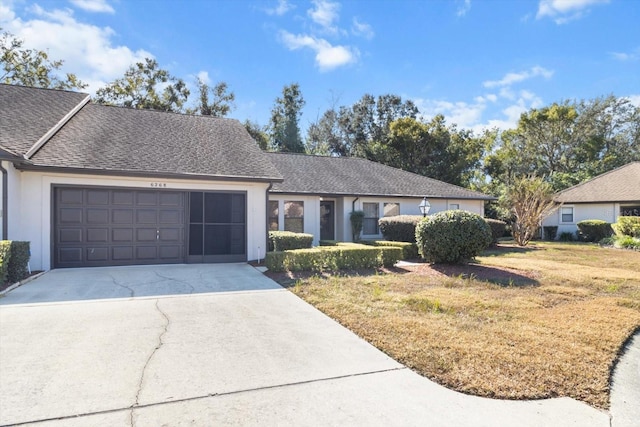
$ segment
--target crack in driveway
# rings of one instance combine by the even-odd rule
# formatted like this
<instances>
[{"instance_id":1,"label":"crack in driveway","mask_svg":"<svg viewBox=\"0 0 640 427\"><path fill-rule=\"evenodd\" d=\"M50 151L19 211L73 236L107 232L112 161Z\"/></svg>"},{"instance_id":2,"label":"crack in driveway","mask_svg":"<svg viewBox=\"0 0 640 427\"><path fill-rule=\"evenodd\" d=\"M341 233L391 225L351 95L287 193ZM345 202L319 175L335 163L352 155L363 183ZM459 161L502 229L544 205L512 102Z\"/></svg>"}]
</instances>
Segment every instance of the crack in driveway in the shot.
<instances>
[{"instance_id":1,"label":"crack in driveway","mask_svg":"<svg viewBox=\"0 0 640 427\"><path fill-rule=\"evenodd\" d=\"M130 297L134 297L135 295L135 290L126 285L118 282L116 278L113 275L109 274L107 275L111 278L113 283L118 286L127 289L130 293Z\"/></svg>"},{"instance_id":2,"label":"crack in driveway","mask_svg":"<svg viewBox=\"0 0 640 427\"><path fill-rule=\"evenodd\" d=\"M159 277L166 280L173 281L180 283L182 283L190 287L191 288L189 292L189 294L193 294L195 290L195 288L190 282L162 275L156 271L154 271L154 274Z\"/></svg>"},{"instance_id":3,"label":"crack in driveway","mask_svg":"<svg viewBox=\"0 0 640 427\"><path fill-rule=\"evenodd\" d=\"M138 387L135 398L135 401L131 407L130 414L130 423L132 427L135 427L135 423L134 412L135 408L139 406L139 400L142 390L144 382L146 370L152 359L156 353L162 346L164 344L163 339L164 335L168 332L168 329L170 324L170 320L167 314L160 309L159 304L159 300L155 300L155 306L158 312L164 317L165 323L162 331L158 337L158 341L156 346L151 353L147 359L142 369L142 372L139 380Z\"/></svg>"}]
</instances>

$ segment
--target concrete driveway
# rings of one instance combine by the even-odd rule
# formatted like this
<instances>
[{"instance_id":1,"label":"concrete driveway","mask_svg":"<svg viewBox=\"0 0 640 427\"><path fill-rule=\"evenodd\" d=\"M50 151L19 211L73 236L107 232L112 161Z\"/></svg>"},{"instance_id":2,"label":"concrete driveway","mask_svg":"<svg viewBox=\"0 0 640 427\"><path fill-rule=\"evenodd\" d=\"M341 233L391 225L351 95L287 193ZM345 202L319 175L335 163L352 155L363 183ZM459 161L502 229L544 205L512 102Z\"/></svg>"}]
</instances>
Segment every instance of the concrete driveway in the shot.
<instances>
[{"instance_id":1,"label":"concrete driveway","mask_svg":"<svg viewBox=\"0 0 640 427\"><path fill-rule=\"evenodd\" d=\"M468 396L445 389L407 369L247 265L172 266L87 269L52 271L0 299L0 425L77 426L321 425L540 426L609 426L609 415L568 398L537 401L499 401Z\"/></svg>"}]
</instances>

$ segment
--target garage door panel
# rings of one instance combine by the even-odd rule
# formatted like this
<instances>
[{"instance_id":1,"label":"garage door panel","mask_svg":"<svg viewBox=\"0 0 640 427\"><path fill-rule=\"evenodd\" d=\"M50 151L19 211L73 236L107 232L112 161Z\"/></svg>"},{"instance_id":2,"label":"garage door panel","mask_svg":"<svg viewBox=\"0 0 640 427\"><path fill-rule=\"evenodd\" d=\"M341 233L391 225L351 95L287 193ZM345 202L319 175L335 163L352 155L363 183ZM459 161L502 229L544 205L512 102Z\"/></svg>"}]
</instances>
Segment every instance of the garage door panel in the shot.
<instances>
[{"instance_id":1,"label":"garage door panel","mask_svg":"<svg viewBox=\"0 0 640 427\"><path fill-rule=\"evenodd\" d=\"M137 201L137 205L143 206L148 205L146 206L150 205L154 206L157 205L157 193L155 192L143 191L138 191L137 193L136 191Z\"/></svg>"},{"instance_id":2,"label":"garage door panel","mask_svg":"<svg viewBox=\"0 0 640 427\"><path fill-rule=\"evenodd\" d=\"M84 194L83 190L79 189L72 189L64 188L59 190L59 196L61 202L68 205L71 204L82 205L84 202Z\"/></svg>"},{"instance_id":3,"label":"garage door panel","mask_svg":"<svg viewBox=\"0 0 640 427\"><path fill-rule=\"evenodd\" d=\"M159 211L159 220L160 224L174 224L183 222L182 211L175 209L168 210L164 209Z\"/></svg>"},{"instance_id":4,"label":"garage door panel","mask_svg":"<svg viewBox=\"0 0 640 427\"><path fill-rule=\"evenodd\" d=\"M109 220L109 209L99 209L89 208L86 210L87 224L108 224Z\"/></svg>"},{"instance_id":5,"label":"garage door panel","mask_svg":"<svg viewBox=\"0 0 640 427\"><path fill-rule=\"evenodd\" d=\"M75 243L82 242L82 229L60 229L58 233L58 241L62 243Z\"/></svg>"},{"instance_id":6,"label":"garage door panel","mask_svg":"<svg viewBox=\"0 0 640 427\"><path fill-rule=\"evenodd\" d=\"M183 194L178 192L163 192L159 194L159 206L177 206L182 207L183 203Z\"/></svg>"},{"instance_id":7,"label":"garage door panel","mask_svg":"<svg viewBox=\"0 0 640 427\"><path fill-rule=\"evenodd\" d=\"M132 209L112 209L112 222L116 224L133 224L134 212Z\"/></svg>"},{"instance_id":8,"label":"garage door panel","mask_svg":"<svg viewBox=\"0 0 640 427\"><path fill-rule=\"evenodd\" d=\"M87 190L87 205L109 205L109 190Z\"/></svg>"},{"instance_id":9,"label":"garage door panel","mask_svg":"<svg viewBox=\"0 0 640 427\"><path fill-rule=\"evenodd\" d=\"M105 262L109 260L109 247L98 247L96 248L88 248L86 251L86 260L94 262Z\"/></svg>"},{"instance_id":10,"label":"garage door panel","mask_svg":"<svg viewBox=\"0 0 640 427\"><path fill-rule=\"evenodd\" d=\"M163 261L167 261L179 259L182 255L181 256L182 248L177 245L175 246L160 246L159 256Z\"/></svg>"},{"instance_id":11,"label":"garage door panel","mask_svg":"<svg viewBox=\"0 0 640 427\"><path fill-rule=\"evenodd\" d=\"M132 241L134 233L133 232L133 228L115 228L113 229L112 230L112 241L115 242L128 242Z\"/></svg>"},{"instance_id":12,"label":"garage door panel","mask_svg":"<svg viewBox=\"0 0 640 427\"><path fill-rule=\"evenodd\" d=\"M141 224L156 224L158 215L156 210L146 209L141 210L136 210L136 223Z\"/></svg>"},{"instance_id":13,"label":"garage door panel","mask_svg":"<svg viewBox=\"0 0 640 427\"><path fill-rule=\"evenodd\" d=\"M182 241L182 234L180 229L176 228L166 228L160 230L159 236L159 240L163 242L177 242Z\"/></svg>"},{"instance_id":14,"label":"garage door panel","mask_svg":"<svg viewBox=\"0 0 640 427\"><path fill-rule=\"evenodd\" d=\"M137 229L136 230L136 241L141 242L145 242L156 241L157 239L157 232L156 228L150 229L152 228L139 228Z\"/></svg>"},{"instance_id":15,"label":"garage door panel","mask_svg":"<svg viewBox=\"0 0 640 427\"><path fill-rule=\"evenodd\" d=\"M136 258L139 260L149 260L156 259L158 256L157 252L157 248L154 246L140 246L136 247Z\"/></svg>"},{"instance_id":16,"label":"garage door panel","mask_svg":"<svg viewBox=\"0 0 640 427\"><path fill-rule=\"evenodd\" d=\"M66 224L81 224L83 216L83 208L64 208L60 210L59 215L59 219L61 223Z\"/></svg>"},{"instance_id":17,"label":"garage door panel","mask_svg":"<svg viewBox=\"0 0 640 427\"><path fill-rule=\"evenodd\" d=\"M112 201L114 205L133 205L134 201L134 192L126 190L115 190L112 194Z\"/></svg>"},{"instance_id":18,"label":"garage door panel","mask_svg":"<svg viewBox=\"0 0 640 427\"><path fill-rule=\"evenodd\" d=\"M115 261L133 261L134 247L132 246L113 246L112 249L112 259Z\"/></svg>"},{"instance_id":19,"label":"garage door panel","mask_svg":"<svg viewBox=\"0 0 640 427\"><path fill-rule=\"evenodd\" d=\"M59 261L65 263L77 263L82 261L82 248L60 248L57 252Z\"/></svg>"},{"instance_id":20,"label":"garage door panel","mask_svg":"<svg viewBox=\"0 0 640 427\"><path fill-rule=\"evenodd\" d=\"M90 243L108 243L109 229L107 228L101 228L99 229L91 228L87 230L87 236L86 241Z\"/></svg>"}]
</instances>

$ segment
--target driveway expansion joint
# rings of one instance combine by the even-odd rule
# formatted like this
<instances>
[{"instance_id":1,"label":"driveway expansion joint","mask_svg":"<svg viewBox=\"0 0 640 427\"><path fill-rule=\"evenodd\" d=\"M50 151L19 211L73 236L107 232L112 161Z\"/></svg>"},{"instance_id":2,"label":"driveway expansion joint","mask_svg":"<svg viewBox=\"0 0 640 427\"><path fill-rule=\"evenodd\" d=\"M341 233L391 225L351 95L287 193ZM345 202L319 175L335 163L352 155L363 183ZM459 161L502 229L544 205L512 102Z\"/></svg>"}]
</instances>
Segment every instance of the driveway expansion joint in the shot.
<instances>
[{"instance_id":1,"label":"driveway expansion joint","mask_svg":"<svg viewBox=\"0 0 640 427\"><path fill-rule=\"evenodd\" d=\"M144 384L145 375L147 368L155 354L164 344L163 339L164 335L168 332L168 329L170 324L170 320L167 314L160 309L159 305L159 301L157 298L155 301L155 307L165 320L165 323L162 331L158 337L158 342L156 346L151 353L144 364L138 385L134 403L130 408L130 423L132 427L135 427L134 410L136 407L140 407L139 402L140 395Z\"/></svg>"}]
</instances>

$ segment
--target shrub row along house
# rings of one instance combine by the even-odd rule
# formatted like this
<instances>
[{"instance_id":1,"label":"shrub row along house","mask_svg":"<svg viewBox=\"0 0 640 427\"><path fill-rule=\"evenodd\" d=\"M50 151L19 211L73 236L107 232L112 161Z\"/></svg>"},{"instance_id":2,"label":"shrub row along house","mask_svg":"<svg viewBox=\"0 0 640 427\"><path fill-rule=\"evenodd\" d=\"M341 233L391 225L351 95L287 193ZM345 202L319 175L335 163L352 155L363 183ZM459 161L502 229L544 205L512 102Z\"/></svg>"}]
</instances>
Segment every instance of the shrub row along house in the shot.
<instances>
[{"instance_id":1,"label":"shrub row along house","mask_svg":"<svg viewBox=\"0 0 640 427\"><path fill-rule=\"evenodd\" d=\"M235 262L264 258L268 229L302 231L313 234L316 245L320 239L351 241L349 214L353 209L365 211L364 238L379 238L378 218L398 214L418 214L421 199L428 196L433 212L459 208L483 215L486 195L362 159L263 153L237 120L95 105L87 94L0 84L0 151L2 238L31 242L31 269L168 263Z\"/></svg>"},{"instance_id":2,"label":"shrub row along house","mask_svg":"<svg viewBox=\"0 0 640 427\"><path fill-rule=\"evenodd\" d=\"M557 233L575 233L577 229L577 223L586 220L601 220L615 224L620 216L640 216L640 162L633 162L598 176L590 180L562 191L555 196L554 200L561 204L558 210L543 221L543 226L558 226Z\"/></svg>"}]
</instances>

